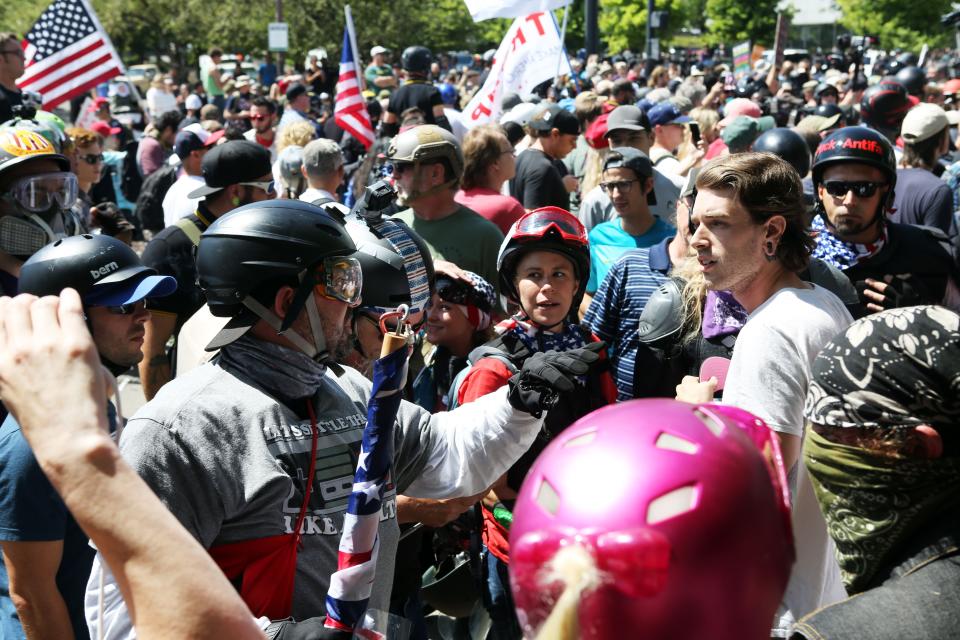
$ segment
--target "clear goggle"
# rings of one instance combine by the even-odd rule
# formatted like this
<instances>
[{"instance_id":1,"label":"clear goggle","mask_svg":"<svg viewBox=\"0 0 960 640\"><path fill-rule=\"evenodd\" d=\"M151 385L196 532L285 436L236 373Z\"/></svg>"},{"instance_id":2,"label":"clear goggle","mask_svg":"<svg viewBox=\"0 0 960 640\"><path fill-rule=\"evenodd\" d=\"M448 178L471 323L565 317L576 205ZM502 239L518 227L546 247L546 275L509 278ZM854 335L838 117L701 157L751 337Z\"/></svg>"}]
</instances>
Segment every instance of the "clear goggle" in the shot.
<instances>
[{"instance_id":1,"label":"clear goggle","mask_svg":"<svg viewBox=\"0 0 960 640\"><path fill-rule=\"evenodd\" d=\"M69 172L57 172L24 177L16 181L3 197L13 202L24 210L30 213L43 213L52 208L55 204L62 210L66 210L72 207L77 200L79 188L76 176Z\"/></svg>"},{"instance_id":2,"label":"clear goggle","mask_svg":"<svg viewBox=\"0 0 960 640\"><path fill-rule=\"evenodd\" d=\"M329 257L324 259L317 273L317 285L318 293L324 297L341 301L351 306L358 306L361 300L362 278L361 264L355 259L347 257Z\"/></svg>"}]
</instances>

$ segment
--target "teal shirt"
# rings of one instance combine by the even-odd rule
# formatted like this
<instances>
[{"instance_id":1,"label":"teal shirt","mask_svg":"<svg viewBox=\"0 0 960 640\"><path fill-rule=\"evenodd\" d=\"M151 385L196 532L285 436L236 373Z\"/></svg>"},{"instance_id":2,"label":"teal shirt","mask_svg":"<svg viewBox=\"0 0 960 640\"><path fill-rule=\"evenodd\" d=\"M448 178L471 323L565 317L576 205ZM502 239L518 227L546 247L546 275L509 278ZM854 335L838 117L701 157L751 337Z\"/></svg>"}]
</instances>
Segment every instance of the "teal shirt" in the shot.
<instances>
[{"instance_id":1,"label":"teal shirt","mask_svg":"<svg viewBox=\"0 0 960 640\"><path fill-rule=\"evenodd\" d=\"M628 250L649 247L675 234L675 228L658 218L646 233L638 236L632 236L623 230L620 217L610 221L599 224L592 229L589 234L591 261L591 270L586 290L591 294L595 292L615 262Z\"/></svg>"}]
</instances>

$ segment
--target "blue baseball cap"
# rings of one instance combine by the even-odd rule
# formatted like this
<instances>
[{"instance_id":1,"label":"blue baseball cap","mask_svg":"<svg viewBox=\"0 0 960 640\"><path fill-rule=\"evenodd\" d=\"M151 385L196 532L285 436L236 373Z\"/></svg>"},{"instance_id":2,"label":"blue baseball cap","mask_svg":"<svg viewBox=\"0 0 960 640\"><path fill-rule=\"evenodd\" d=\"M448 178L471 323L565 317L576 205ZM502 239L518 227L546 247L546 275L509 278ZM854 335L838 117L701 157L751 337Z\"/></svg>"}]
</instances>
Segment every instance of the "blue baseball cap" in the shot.
<instances>
[{"instance_id":1,"label":"blue baseball cap","mask_svg":"<svg viewBox=\"0 0 960 640\"><path fill-rule=\"evenodd\" d=\"M668 101L654 105L647 113L648 117L652 126L675 124L684 124L692 121L689 116L683 115L677 107Z\"/></svg>"},{"instance_id":2,"label":"blue baseball cap","mask_svg":"<svg viewBox=\"0 0 960 640\"><path fill-rule=\"evenodd\" d=\"M171 276L151 275L156 273L151 269L144 271L144 277L125 280L112 285L98 287L96 291L85 296L83 300L86 305L95 306L112 307L136 303L147 298L165 297L173 293L177 288L177 280Z\"/></svg>"}]
</instances>

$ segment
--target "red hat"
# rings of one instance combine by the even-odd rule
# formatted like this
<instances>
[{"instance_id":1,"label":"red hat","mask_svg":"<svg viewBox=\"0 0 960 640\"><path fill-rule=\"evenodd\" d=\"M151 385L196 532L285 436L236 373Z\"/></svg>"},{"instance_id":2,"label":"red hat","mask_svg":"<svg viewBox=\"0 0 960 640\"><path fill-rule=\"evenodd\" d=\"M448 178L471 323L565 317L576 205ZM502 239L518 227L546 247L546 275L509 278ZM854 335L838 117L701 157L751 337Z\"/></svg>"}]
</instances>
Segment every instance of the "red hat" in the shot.
<instances>
[{"instance_id":1,"label":"red hat","mask_svg":"<svg viewBox=\"0 0 960 640\"><path fill-rule=\"evenodd\" d=\"M608 123L609 113L604 113L598 117L588 126L584 136L588 144L595 149L607 148L609 145L606 135L608 128Z\"/></svg>"},{"instance_id":2,"label":"red hat","mask_svg":"<svg viewBox=\"0 0 960 640\"><path fill-rule=\"evenodd\" d=\"M950 95L960 93L960 78L954 78L947 81L943 86L942 92L946 95Z\"/></svg>"},{"instance_id":3,"label":"red hat","mask_svg":"<svg viewBox=\"0 0 960 640\"><path fill-rule=\"evenodd\" d=\"M117 135L122 131L122 127L111 127L110 124L104 121L96 121L89 126L90 130L95 132L105 138L111 135Z\"/></svg>"},{"instance_id":4,"label":"red hat","mask_svg":"<svg viewBox=\"0 0 960 640\"><path fill-rule=\"evenodd\" d=\"M93 112L98 111L101 107L105 105L109 105L109 99L104 97L96 97L92 102L90 109Z\"/></svg>"}]
</instances>

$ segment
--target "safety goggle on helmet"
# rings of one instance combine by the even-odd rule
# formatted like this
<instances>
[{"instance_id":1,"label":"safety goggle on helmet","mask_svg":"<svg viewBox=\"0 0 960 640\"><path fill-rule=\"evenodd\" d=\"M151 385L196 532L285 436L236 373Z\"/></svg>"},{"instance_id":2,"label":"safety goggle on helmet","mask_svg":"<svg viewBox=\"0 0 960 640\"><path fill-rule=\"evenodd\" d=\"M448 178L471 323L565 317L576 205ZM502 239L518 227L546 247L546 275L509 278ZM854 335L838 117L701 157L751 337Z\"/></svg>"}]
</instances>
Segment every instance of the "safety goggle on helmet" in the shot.
<instances>
[{"instance_id":1,"label":"safety goggle on helmet","mask_svg":"<svg viewBox=\"0 0 960 640\"><path fill-rule=\"evenodd\" d=\"M520 241L526 241L545 238L551 230L555 231L564 242L570 242L584 245L588 245L588 236L585 228L578 219L568 212L557 207L543 207L526 214L519 219L509 233L509 238Z\"/></svg>"},{"instance_id":2,"label":"safety goggle on helmet","mask_svg":"<svg viewBox=\"0 0 960 640\"><path fill-rule=\"evenodd\" d=\"M356 306L360 304L363 281L361 265L357 259L350 257L327 257L320 264L316 273L316 285L319 294L327 298L342 301L351 306Z\"/></svg>"}]
</instances>

